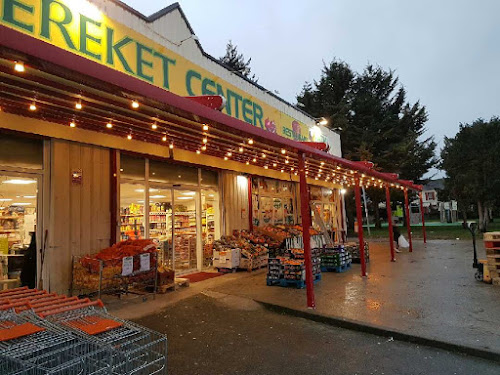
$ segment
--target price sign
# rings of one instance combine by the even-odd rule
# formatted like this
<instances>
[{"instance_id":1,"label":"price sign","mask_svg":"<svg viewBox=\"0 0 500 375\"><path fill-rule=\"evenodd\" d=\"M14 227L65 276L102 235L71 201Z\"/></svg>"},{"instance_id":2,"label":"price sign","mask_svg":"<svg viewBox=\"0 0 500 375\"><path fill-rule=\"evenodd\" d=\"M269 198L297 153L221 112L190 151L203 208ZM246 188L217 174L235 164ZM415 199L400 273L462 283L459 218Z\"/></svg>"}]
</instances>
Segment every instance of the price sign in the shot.
<instances>
[{"instance_id":1,"label":"price sign","mask_svg":"<svg viewBox=\"0 0 500 375\"><path fill-rule=\"evenodd\" d=\"M144 254L140 254L140 271L142 272L149 271L150 269L150 253L142 253Z\"/></svg>"},{"instance_id":2,"label":"price sign","mask_svg":"<svg viewBox=\"0 0 500 375\"><path fill-rule=\"evenodd\" d=\"M127 257L124 257L122 260L122 276L128 276L132 274L133 272L133 257L131 256Z\"/></svg>"}]
</instances>

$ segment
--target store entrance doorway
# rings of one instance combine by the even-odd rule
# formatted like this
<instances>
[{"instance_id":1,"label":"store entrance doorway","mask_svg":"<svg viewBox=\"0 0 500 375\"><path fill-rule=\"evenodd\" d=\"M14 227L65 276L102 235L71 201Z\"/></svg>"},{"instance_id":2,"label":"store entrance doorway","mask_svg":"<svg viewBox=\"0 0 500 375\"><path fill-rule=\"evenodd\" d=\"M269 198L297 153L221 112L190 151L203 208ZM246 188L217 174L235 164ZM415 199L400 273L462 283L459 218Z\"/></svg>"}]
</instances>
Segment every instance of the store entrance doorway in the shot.
<instances>
[{"instance_id":1,"label":"store entrance doorway","mask_svg":"<svg viewBox=\"0 0 500 375\"><path fill-rule=\"evenodd\" d=\"M180 274L194 271L199 269L198 260L200 253L196 234L201 232L198 224L197 215L199 203L199 191L195 190L186 190L174 189L174 252L175 258L174 262L176 273Z\"/></svg>"},{"instance_id":2,"label":"store entrance doorway","mask_svg":"<svg viewBox=\"0 0 500 375\"><path fill-rule=\"evenodd\" d=\"M0 290L13 288L25 285L35 289L37 278L37 245L40 235L37 236L37 220L41 216L39 200L40 196L39 191L41 176L24 173L17 173L0 171Z\"/></svg>"}]
</instances>

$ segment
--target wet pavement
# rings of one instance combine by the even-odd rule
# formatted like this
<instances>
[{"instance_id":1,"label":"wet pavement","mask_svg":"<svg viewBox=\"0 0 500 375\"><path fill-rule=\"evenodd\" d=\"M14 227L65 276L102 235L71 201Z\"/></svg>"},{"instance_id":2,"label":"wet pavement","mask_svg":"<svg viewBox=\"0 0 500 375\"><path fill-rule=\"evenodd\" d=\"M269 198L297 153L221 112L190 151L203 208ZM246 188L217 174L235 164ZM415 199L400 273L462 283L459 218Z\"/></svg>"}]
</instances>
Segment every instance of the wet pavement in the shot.
<instances>
[{"instance_id":1,"label":"wet pavement","mask_svg":"<svg viewBox=\"0 0 500 375\"><path fill-rule=\"evenodd\" d=\"M500 353L500 288L476 281L472 267L472 247L469 241L434 240L425 245L420 241L414 241L414 252L397 254L397 263L390 263L388 242L370 242L370 260L367 279L360 277L360 265L353 265L352 269L344 273L323 273L323 279L315 286L316 310L306 310L306 291L265 285L265 270L206 288L226 294L241 296L297 310L312 312L321 315L347 319L394 330L412 335ZM482 248L479 257L484 257Z\"/></svg>"},{"instance_id":2,"label":"wet pavement","mask_svg":"<svg viewBox=\"0 0 500 375\"><path fill-rule=\"evenodd\" d=\"M155 313L136 320L140 324L167 334L169 375L222 374L252 374L257 375L278 374L301 375L305 374L370 375L396 374L401 375L469 375L473 374L496 375L500 373L500 364L472 357L403 342L394 341L389 338L347 330L290 316L272 313L250 299L206 291L181 300Z\"/></svg>"}]
</instances>

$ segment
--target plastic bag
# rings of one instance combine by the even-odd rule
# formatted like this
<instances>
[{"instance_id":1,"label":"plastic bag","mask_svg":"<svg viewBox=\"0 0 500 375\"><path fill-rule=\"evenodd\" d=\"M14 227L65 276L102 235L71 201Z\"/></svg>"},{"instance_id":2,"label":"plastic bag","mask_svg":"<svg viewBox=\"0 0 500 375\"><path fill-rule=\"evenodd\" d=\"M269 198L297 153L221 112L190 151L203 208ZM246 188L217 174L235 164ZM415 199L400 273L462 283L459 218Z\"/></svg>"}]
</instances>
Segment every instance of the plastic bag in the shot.
<instances>
[{"instance_id":1,"label":"plastic bag","mask_svg":"<svg viewBox=\"0 0 500 375\"><path fill-rule=\"evenodd\" d=\"M405 239L403 235L400 235L398 239L398 246L401 248L409 248L409 244L406 239Z\"/></svg>"}]
</instances>

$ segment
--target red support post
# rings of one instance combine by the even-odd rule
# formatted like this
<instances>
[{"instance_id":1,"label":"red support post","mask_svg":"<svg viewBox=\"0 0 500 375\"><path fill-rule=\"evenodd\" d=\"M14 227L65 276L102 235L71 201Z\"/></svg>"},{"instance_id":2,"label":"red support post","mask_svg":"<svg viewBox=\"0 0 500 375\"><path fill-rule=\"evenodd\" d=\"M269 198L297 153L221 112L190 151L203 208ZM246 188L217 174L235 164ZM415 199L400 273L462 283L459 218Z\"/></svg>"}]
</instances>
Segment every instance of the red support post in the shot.
<instances>
[{"instance_id":1,"label":"red support post","mask_svg":"<svg viewBox=\"0 0 500 375\"><path fill-rule=\"evenodd\" d=\"M392 216L392 210L391 203L390 190L388 185L387 184L385 188L386 192L386 200L387 218L389 230L390 248L391 258L391 262L395 262L395 258L394 239L393 229Z\"/></svg>"},{"instance_id":2,"label":"red support post","mask_svg":"<svg viewBox=\"0 0 500 375\"><path fill-rule=\"evenodd\" d=\"M249 231L252 232L253 230L253 210L252 191L252 176L248 175L250 176L247 176L248 182L248 209L249 227Z\"/></svg>"},{"instance_id":3,"label":"red support post","mask_svg":"<svg viewBox=\"0 0 500 375\"><path fill-rule=\"evenodd\" d=\"M420 190L419 195L420 207L422 223L422 227L423 239L424 243L426 243L426 235L425 222L424 213L423 200L422 193Z\"/></svg>"},{"instance_id":4,"label":"red support post","mask_svg":"<svg viewBox=\"0 0 500 375\"><path fill-rule=\"evenodd\" d=\"M360 249L361 267L361 275L366 277L366 266L364 246L363 231L363 218L361 202L360 183L359 179L357 177L354 189L355 191L355 197L357 217L358 229L358 236Z\"/></svg>"},{"instance_id":5,"label":"red support post","mask_svg":"<svg viewBox=\"0 0 500 375\"><path fill-rule=\"evenodd\" d=\"M310 237L311 217L311 213L309 201L309 194L305 170L305 155L301 151L298 155L298 162L300 182L300 193L301 211L303 234L304 253L306 273L306 282L307 304L307 308L315 308L315 301L313 283L312 263L311 256Z\"/></svg>"},{"instance_id":6,"label":"red support post","mask_svg":"<svg viewBox=\"0 0 500 375\"><path fill-rule=\"evenodd\" d=\"M409 246L409 252L412 252L413 248L412 247L411 230L410 219L410 211L409 207L408 190L407 188L404 189L405 209L406 221L408 238Z\"/></svg>"}]
</instances>

